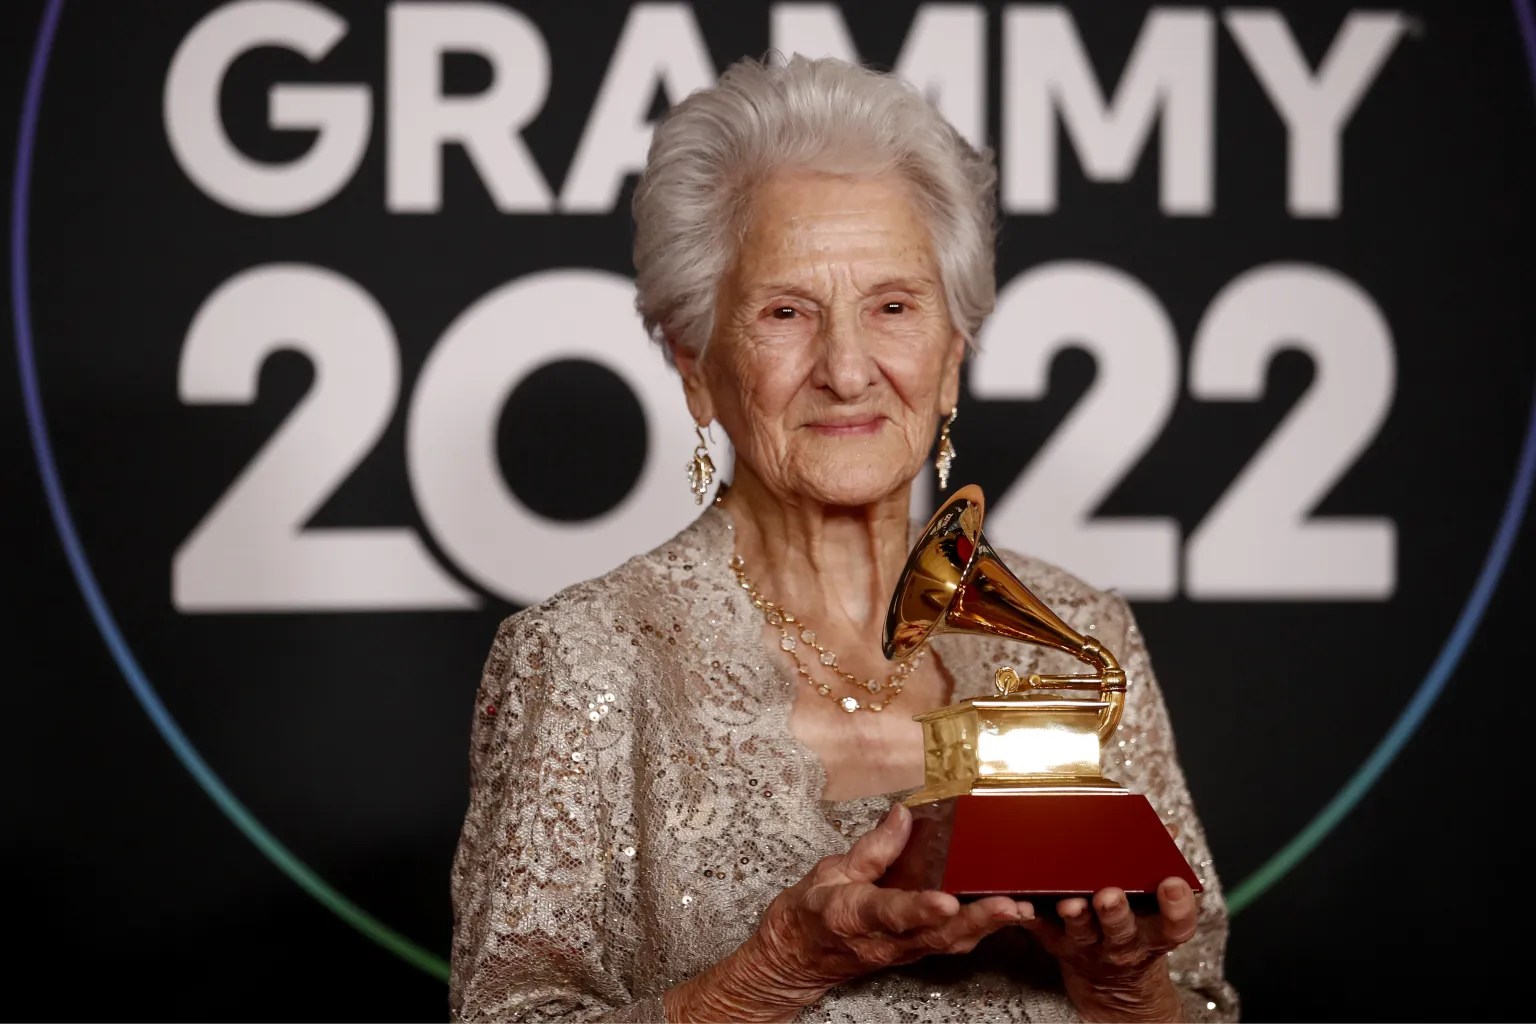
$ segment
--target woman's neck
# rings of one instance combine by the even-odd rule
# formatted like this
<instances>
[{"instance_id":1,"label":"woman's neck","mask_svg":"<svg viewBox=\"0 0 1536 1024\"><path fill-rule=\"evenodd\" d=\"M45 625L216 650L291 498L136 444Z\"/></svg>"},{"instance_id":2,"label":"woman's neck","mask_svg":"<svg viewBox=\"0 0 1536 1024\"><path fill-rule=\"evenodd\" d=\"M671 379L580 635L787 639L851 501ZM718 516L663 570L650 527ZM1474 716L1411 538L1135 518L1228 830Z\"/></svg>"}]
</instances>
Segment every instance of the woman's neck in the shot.
<instances>
[{"instance_id":1,"label":"woman's neck","mask_svg":"<svg viewBox=\"0 0 1536 1024\"><path fill-rule=\"evenodd\" d=\"M908 555L909 485L871 504L857 507L835 506L772 493L750 469L738 462L734 481L722 502L733 517L736 549L757 589L769 600L824 628L847 628L878 636L894 586Z\"/></svg>"}]
</instances>

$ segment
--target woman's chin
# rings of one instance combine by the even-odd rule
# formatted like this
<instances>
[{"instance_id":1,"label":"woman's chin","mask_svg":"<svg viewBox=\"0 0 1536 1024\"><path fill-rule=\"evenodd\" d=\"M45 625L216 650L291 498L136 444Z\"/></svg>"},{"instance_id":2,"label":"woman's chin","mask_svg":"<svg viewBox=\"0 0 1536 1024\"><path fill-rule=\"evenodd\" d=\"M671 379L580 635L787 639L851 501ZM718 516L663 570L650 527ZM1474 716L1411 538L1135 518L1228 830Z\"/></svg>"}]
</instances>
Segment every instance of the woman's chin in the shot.
<instances>
[{"instance_id":1,"label":"woman's chin","mask_svg":"<svg viewBox=\"0 0 1536 1024\"><path fill-rule=\"evenodd\" d=\"M805 476L799 490L804 495L826 505L853 507L872 505L887 499L910 484L913 475L892 467L882 468L865 463L852 465L830 466Z\"/></svg>"}]
</instances>

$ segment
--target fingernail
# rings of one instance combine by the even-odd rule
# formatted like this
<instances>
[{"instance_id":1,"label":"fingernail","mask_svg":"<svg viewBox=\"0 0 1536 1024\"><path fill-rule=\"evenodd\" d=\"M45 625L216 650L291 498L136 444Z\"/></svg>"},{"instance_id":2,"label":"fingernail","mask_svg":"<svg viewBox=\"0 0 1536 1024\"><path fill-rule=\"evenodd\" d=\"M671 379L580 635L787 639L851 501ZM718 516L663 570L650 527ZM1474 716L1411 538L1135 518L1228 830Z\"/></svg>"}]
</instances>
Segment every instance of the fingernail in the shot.
<instances>
[{"instance_id":1,"label":"fingernail","mask_svg":"<svg viewBox=\"0 0 1536 1024\"><path fill-rule=\"evenodd\" d=\"M1170 899L1180 895L1180 888L1178 884L1170 879L1162 883L1159 888L1161 894L1165 897Z\"/></svg>"},{"instance_id":2,"label":"fingernail","mask_svg":"<svg viewBox=\"0 0 1536 1024\"><path fill-rule=\"evenodd\" d=\"M1035 912L1033 906L1028 903L1019 903L1018 907L1021 920L1027 921L1031 921L1035 919Z\"/></svg>"},{"instance_id":3,"label":"fingernail","mask_svg":"<svg viewBox=\"0 0 1536 1024\"><path fill-rule=\"evenodd\" d=\"M1117 909L1121 903L1121 896L1117 893L1111 893L1102 898L1101 903L1102 909L1106 911L1111 911Z\"/></svg>"}]
</instances>

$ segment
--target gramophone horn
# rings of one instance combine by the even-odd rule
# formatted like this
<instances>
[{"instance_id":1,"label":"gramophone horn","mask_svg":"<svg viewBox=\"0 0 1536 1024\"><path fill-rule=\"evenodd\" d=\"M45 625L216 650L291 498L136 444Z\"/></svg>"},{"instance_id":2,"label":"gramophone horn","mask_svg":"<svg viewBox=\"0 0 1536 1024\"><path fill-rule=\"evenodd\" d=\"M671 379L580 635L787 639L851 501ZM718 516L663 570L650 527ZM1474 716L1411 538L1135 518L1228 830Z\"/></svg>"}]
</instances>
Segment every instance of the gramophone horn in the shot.
<instances>
[{"instance_id":1,"label":"gramophone horn","mask_svg":"<svg viewBox=\"0 0 1536 1024\"><path fill-rule=\"evenodd\" d=\"M1114 656L1093 638L1077 632L1052 611L1007 568L983 535L984 497L978 485L968 485L956 491L934 515L913 548L892 595L883 633L883 651L888 659L900 659L913 653L926 639L948 633L996 636L1061 650L1096 668L1095 679L1115 706L1115 713L1105 717L1117 721L1126 680ZM1045 683L1064 682L1075 677L1044 677Z\"/></svg>"}]
</instances>

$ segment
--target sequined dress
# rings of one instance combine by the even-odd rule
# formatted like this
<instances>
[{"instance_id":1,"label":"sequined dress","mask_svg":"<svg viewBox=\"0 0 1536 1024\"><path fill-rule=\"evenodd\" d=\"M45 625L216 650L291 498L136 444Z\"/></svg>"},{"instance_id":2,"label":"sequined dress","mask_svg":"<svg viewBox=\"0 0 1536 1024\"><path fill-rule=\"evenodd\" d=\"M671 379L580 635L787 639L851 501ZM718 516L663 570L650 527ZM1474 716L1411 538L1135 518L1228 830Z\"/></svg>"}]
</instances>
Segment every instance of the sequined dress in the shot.
<instances>
[{"instance_id":1,"label":"sequined dress","mask_svg":"<svg viewBox=\"0 0 1536 1024\"><path fill-rule=\"evenodd\" d=\"M761 618L730 572L733 538L729 513L713 507L673 539L596 580L578 584L505 620L495 637L478 691L471 740L470 800L453 868L454 927L450 1008L455 1021L663 1021L661 993L719 961L749 936L771 900L826 855L842 852L885 813L890 796L825 802L823 764L788 729L794 677L764 645ZM1236 1020L1238 1000L1222 974L1227 925L1221 889L1176 756L1170 722L1127 604L1035 559L1004 553L1004 559L1063 619L1098 636L1119 655L1131 681L1122 725L1104 753L1105 773L1150 799L1205 885L1198 935L1171 955L1170 966L1189 1020ZM1006 929L968 955L931 957L839 986L799 1016L808 1022L1067 1021L1080 1019L1063 992L1052 960L1020 929ZM955 700L989 691L995 666L1010 663L1023 672L1074 671L1077 664L1058 652L979 637L940 637L932 646L956 684Z\"/></svg>"}]
</instances>

